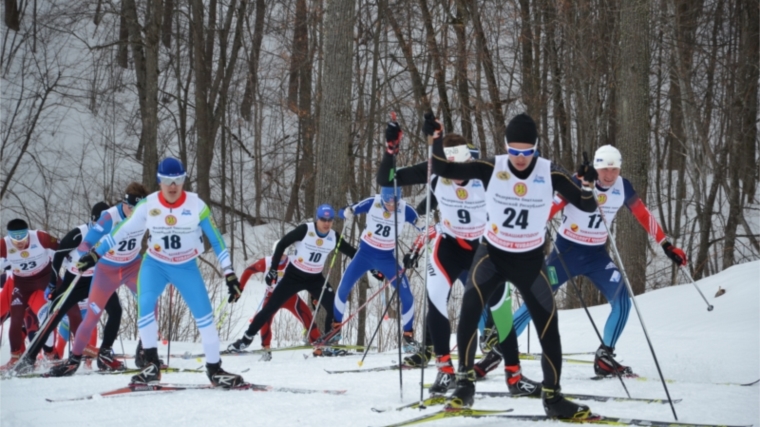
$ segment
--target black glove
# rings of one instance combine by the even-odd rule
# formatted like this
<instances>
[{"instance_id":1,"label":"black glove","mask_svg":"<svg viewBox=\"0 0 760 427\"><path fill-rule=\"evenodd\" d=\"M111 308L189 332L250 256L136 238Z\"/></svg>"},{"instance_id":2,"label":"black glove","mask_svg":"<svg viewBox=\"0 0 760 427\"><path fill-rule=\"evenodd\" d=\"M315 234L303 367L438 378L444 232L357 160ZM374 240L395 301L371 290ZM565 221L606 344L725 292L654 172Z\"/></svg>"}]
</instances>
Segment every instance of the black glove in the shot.
<instances>
[{"instance_id":1,"label":"black glove","mask_svg":"<svg viewBox=\"0 0 760 427\"><path fill-rule=\"evenodd\" d=\"M590 163L588 159L588 154L584 150L583 156L584 161L579 167L576 173L577 177L586 183L592 184L593 185L598 178L598 173L595 169Z\"/></svg>"},{"instance_id":2,"label":"black glove","mask_svg":"<svg viewBox=\"0 0 760 427\"><path fill-rule=\"evenodd\" d=\"M370 272L373 277L379 281L383 282L385 279L385 278L384 274L377 270L373 270L375 269L371 270L370 271Z\"/></svg>"},{"instance_id":3,"label":"black glove","mask_svg":"<svg viewBox=\"0 0 760 427\"><path fill-rule=\"evenodd\" d=\"M237 302L241 295L242 291L240 288L240 284L238 278L234 272L226 275L226 284L228 288L229 297L228 299L228 303L233 303Z\"/></svg>"},{"instance_id":4,"label":"black glove","mask_svg":"<svg viewBox=\"0 0 760 427\"><path fill-rule=\"evenodd\" d=\"M440 131L441 127L440 123L437 121L435 116L432 111L430 111L424 114L423 133L427 136L434 136L437 131Z\"/></svg>"},{"instance_id":5,"label":"black glove","mask_svg":"<svg viewBox=\"0 0 760 427\"><path fill-rule=\"evenodd\" d=\"M417 268L418 266L418 260L419 254L415 252L411 253L404 254L403 263L405 269Z\"/></svg>"},{"instance_id":6,"label":"black glove","mask_svg":"<svg viewBox=\"0 0 760 427\"><path fill-rule=\"evenodd\" d=\"M401 137L403 136L403 132L397 122L392 121L388 123L385 133L387 147L386 150L389 154L394 155L398 154Z\"/></svg>"},{"instance_id":7,"label":"black glove","mask_svg":"<svg viewBox=\"0 0 760 427\"><path fill-rule=\"evenodd\" d=\"M277 282L278 276L278 272L276 268L272 267L268 272L265 279L265 283L270 286L275 286L273 285Z\"/></svg>"},{"instance_id":8,"label":"black glove","mask_svg":"<svg viewBox=\"0 0 760 427\"><path fill-rule=\"evenodd\" d=\"M99 256L93 251L91 251L81 257L80 258L76 265L77 268L80 273L84 272L95 266L99 260Z\"/></svg>"},{"instance_id":9,"label":"black glove","mask_svg":"<svg viewBox=\"0 0 760 427\"><path fill-rule=\"evenodd\" d=\"M662 243L663 249L666 255L676 264L680 266L686 266L687 262L686 256L682 249L674 246L667 240Z\"/></svg>"}]
</instances>

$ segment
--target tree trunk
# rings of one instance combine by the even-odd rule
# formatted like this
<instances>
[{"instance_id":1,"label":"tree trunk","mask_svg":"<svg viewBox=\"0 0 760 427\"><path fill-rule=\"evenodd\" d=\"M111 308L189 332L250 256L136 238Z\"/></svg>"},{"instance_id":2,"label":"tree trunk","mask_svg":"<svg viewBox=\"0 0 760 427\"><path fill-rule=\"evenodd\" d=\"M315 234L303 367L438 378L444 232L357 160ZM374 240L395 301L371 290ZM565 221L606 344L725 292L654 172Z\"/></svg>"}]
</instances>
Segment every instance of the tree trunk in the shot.
<instances>
[{"instance_id":1,"label":"tree trunk","mask_svg":"<svg viewBox=\"0 0 760 427\"><path fill-rule=\"evenodd\" d=\"M347 184L350 158L352 109L350 96L345 95L352 93L352 71L354 44L355 2L351 0L328 0L326 5L324 27L324 66L322 76L322 92L319 106L318 131L316 137L316 148L317 158L315 175L316 182L313 200L315 204L329 203L336 208L345 206L349 189ZM339 281L339 269L334 268L329 279L335 290ZM337 221L336 227L342 227L342 221Z\"/></svg>"},{"instance_id":2,"label":"tree trunk","mask_svg":"<svg viewBox=\"0 0 760 427\"><path fill-rule=\"evenodd\" d=\"M144 29L144 37L138 20L136 4L134 0L124 0L124 13L134 62L140 108L141 126L141 131L137 154L137 158L143 161L142 183L150 191L157 189L157 183L155 178L158 162L157 142L158 122L158 66L162 11L163 7L162 0L149 0Z\"/></svg>"},{"instance_id":3,"label":"tree trunk","mask_svg":"<svg viewBox=\"0 0 760 427\"><path fill-rule=\"evenodd\" d=\"M257 87L258 79L258 68L262 41L263 39L264 21L266 5L265 0L256 0L256 7L255 11L256 15L250 56L248 64L249 66L245 89L241 103L240 110L240 114L245 120L250 121L252 117L251 111Z\"/></svg>"},{"instance_id":4,"label":"tree trunk","mask_svg":"<svg viewBox=\"0 0 760 427\"><path fill-rule=\"evenodd\" d=\"M453 132L453 126L451 114L451 109L447 93L446 82L446 75L444 67L442 63L440 51L437 45L435 37L435 31L432 22L432 18L427 4L427 0L419 0L420 8L424 25L426 32L426 42L433 65L435 79L439 97L439 106L442 112L442 120L446 134Z\"/></svg>"},{"instance_id":5,"label":"tree trunk","mask_svg":"<svg viewBox=\"0 0 760 427\"><path fill-rule=\"evenodd\" d=\"M642 201L646 202L649 166L649 117L648 113L649 101L648 93L649 89L648 76L649 66L648 41L648 24L649 4L648 0L623 0L619 3L620 21L620 45L617 81L617 137L618 145L625 163L624 174L636 190ZM646 254L648 237L632 215L620 215L617 226L617 246L620 252L623 264L635 294L643 293L646 288Z\"/></svg>"},{"instance_id":6,"label":"tree trunk","mask_svg":"<svg viewBox=\"0 0 760 427\"><path fill-rule=\"evenodd\" d=\"M494 129L492 129L492 135L496 141L495 145L496 155L505 152L505 144L499 142L503 136L506 124L498 85L496 79L492 56L488 47L483 27L480 18L480 14L476 0L466 0L468 4L469 15L472 20L476 38L476 44L478 52L478 58L482 64L487 84L488 91L491 103L491 110L494 122Z\"/></svg>"}]
</instances>

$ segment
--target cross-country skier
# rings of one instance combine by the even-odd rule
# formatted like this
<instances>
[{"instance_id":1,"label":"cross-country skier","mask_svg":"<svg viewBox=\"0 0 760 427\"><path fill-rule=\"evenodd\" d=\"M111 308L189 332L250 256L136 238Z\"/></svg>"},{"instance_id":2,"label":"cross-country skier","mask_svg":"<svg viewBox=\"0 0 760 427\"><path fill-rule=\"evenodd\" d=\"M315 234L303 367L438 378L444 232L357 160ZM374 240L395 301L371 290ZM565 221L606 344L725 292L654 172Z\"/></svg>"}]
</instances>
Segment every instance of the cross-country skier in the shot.
<instances>
[{"instance_id":1,"label":"cross-country skier","mask_svg":"<svg viewBox=\"0 0 760 427\"><path fill-rule=\"evenodd\" d=\"M243 378L239 375L228 373L222 369L219 351L219 338L214 322L213 312L206 288L196 260L203 250L203 234L211 245L224 272L229 294L229 302L236 302L240 295L239 282L234 272L224 240L215 225L209 208L196 194L182 190L187 175L180 160L168 156L159 163L157 174L160 191L151 194L137 203L131 215L101 241L97 248L80 258L79 268L84 271L96 265L99 259L130 237L146 229L150 232L147 251L142 260L138 276L138 325L147 365L139 374L132 377L132 383L148 383L160 381L161 377L157 346L158 327L154 313L155 304L168 283L172 283L184 298L195 320L200 333L206 357L207 376L214 386L228 388L243 384Z\"/></svg>"},{"instance_id":2,"label":"cross-country skier","mask_svg":"<svg viewBox=\"0 0 760 427\"><path fill-rule=\"evenodd\" d=\"M103 256L94 269L88 297L88 310L75 338L69 359L64 363L50 369L49 376L64 376L73 375L79 367L87 345L87 336L97 329L97 324L104 310L108 312L108 320L104 328L103 339L97 355L97 365L100 370L115 371L126 369L122 363L113 357L112 347L118 333L121 317L121 306L116 291L121 284L127 286L133 294L137 293L137 278L140 266L140 256L141 244L145 229L137 229L118 242ZM131 214L135 206L147 196L147 191L141 183L133 182L128 185L122 202L104 211L90 228L77 248L80 255L87 253L100 241L103 236L107 235Z\"/></svg>"},{"instance_id":3,"label":"cross-country skier","mask_svg":"<svg viewBox=\"0 0 760 427\"><path fill-rule=\"evenodd\" d=\"M453 180L432 175L431 180L431 210L435 201L440 212L439 224L432 233L433 247L427 271L427 285L428 305L426 334L432 342L436 356L437 376L429 390L430 394L444 394L455 385L455 374L450 354L450 340L451 330L447 307L451 287L458 278L464 284L487 220L485 190L481 180ZM400 129L398 123L390 122L386 130L387 148L377 173L377 184L383 186L392 185L391 174L394 155L398 154ZM479 151L458 134L448 134L442 140L444 153L449 161L463 163L479 158ZM427 161L412 166L398 169L395 176L397 185L402 186L427 183ZM512 376L507 370L510 390L513 394L522 395L526 389L540 393L538 385L522 376L517 365ZM416 366L427 362L431 356L429 348L423 348L416 354L405 359L405 364ZM521 383L529 383L529 387L520 387ZM503 286L500 292L495 292L499 298L503 292ZM418 207L424 209L423 200ZM440 234L434 231L440 229Z\"/></svg>"},{"instance_id":4,"label":"cross-country skier","mask_svg":"<svg viewBox=\"0 0 760 427\"><path fill-rule=\"evenodd\" d=\"M286 248L294 244L297 252L292 257L283 277L259 312L255 316L243 336L228 347L228 351L240 351L251 345L254 335L266 324L271 321L272 316L288 301L300 291L307 290L315 300L319 297L325 285L325 290L319 303L328 313L324 323L328 329L332 319L334 293L322 273L324 266L334 249L352 258L356 255L356 249L343 239L340 234L332 229L335 216L334 209L328 204L323 204L317 208L314 222L301 224L281 238L276 246L265 281L271 286L278 280L278 270L274 263L279 263ZM318 350L314 355L321 355Z\"/></svg>"},{"instance_id":5,"label":"cross-country skier","mask_svg":"<svg viewBox=\"0 0 760 427\"><path fill-rule=\"evenodd\" d=\"M10 221L7 225L8 235L0 240L0 264L10 264L14 279L14 288L10 310L11 321L8 334L10 343L11 359L6 365L6 369L12 367L20 362L20 357L24 353L22 327L26 311L30 304L30 300L42 296L49 284L57 282L57 277L52 267L52 255L58 248L58 241L46 232L39 230L30 230L26 220L16 218ZM34 364L34 358L31 358L30 369ZM52 353L53 348L47 348L48 352Z\"/></svg>"},{"instance_id":6,"label":"cross-country skier","mask_svg":"<svg viewBox=\"0 0 760 427\"><path fill-rule=\"evenodd\" d=\"M405 222L412 224L419 232L417 212L401 198L401 186L395 192L393 187L382 187L380 193L353 205L347 206L339 211L339 216L349 221L356 214L366 214L366 226L361 236L361 241L356 255L348 266L344 273L335 296L333 329L339 328L342 321L350 291L362 275L369 271L379 280L388 279L394 287L400 282L399 294L402 308L401 319L405 352L409 353L419 351L420 344L414 340L413 322L414 318L414 300L406 275L402 274L400 280L396 278L398 271L402 269L397 265L395 252L396 220L400 226ZM394 219L394 212L399 217Z\"/></svg>"},{"instance_id":7,"label":"cross-country skier","mask_svg":"<svg viewBox=\"0 0 760 427\"><path fill-rule=\"evenodd\" d=\"M42 350L49 351L45 347L53 345L53 338L52 334L62 321L64 316L68 317L69 331L76 336L82 317L78 302L86 299L89 292L93 270L82 271L80 277L67 297L62 303L60 310L56 313L51 313L54 317L49 320L46 327L38 332L39 336L35 340L36 345L32 345L28 350L22 365L16 368L20 370L25 370L31 368L38 353ZM54 287L48 295L48 299L55 305L64 294L80 272L75 267L80 255L76 249L92 225L109 206L104 202L97 202L91 209L90 221L74 228L68 232L60 242L52 262L53 271L58 272L65 263L66 271L61 282ZM90 340L90 332L86 337L82 337L86 342ZM116 311L121 312L120 305Z\"/></svg>"},{"instance_id":8,"label":"cross-country skier","mask_svg":"<svg viewBox=\"0 0 760 427\"><path fill-rule=\"evenodd\" d=\"M486 206L488 217L484 241L477 248L465 289L457 334L460 357L457 375L457 388L447 402L449 408L464 408L472 406L475 389L474 355L476 351L478 322L486 302L496 288L509 281L519 290L535 321L543 351L542 367L544 375L542 393L544 408L547 416L561 418L585 418L591 414L587 406L574 403L564 398L560 391L562 355L555 302L548 279L543 253L546 226L554 191L558 191L566 200L587 212L592 212L596 207L591 187L597 177L596 172L590 165L582 168L579 174L584 180L583 190L574 183L568 175L548 160L535 156L538 133L533 119L524 113L513 118L507 125L505 139L508 154L485 160L466 163L455 163L447 160L440 137L436 137L433 144L433 171L443 179L481 179L486 189ZM434 122L433 113L427 113L425 121ZM440 132L440 124L436 122L430 126Z\"/></svg>"},{"instance_id":9,"label":"cross-country skier","mask_svg":"<svg viewBox=\"0 0 760 427\"><path fill-rule=\"evenodd\" d=\"M550 216L564 208L564 214L556 241L556 247L548 257L547 264L551 277L556 277L556 283L552 286L554 293L569 279L567 269L571 278L580 275L588 277L594 285L605 297L612 307L605 325L602 344L596 352L594 364L595 374L603 376L632 373L630 367L621 365L614 358L614 348L625 327L629 314L631 302L618 268L605 249L608 234L599 211L585 212L570 204L560 195L555 198ZM616 148L610 145L599 147L594 156L593 165L599 176L596 184L598 205L603 210L606 221L610 226L621 206L626 206L646 231L662 247L664 252L676 265L683 266L687 264L686 255L681 249L672 245L654 217L639 197L630 182L621 176L622 156ZM531 318L527 307L523 304L514 315L514 324L518 336L526 328ZM580 184L578 179L574 178L575 183Z\"/></svg>"}]
</instances>

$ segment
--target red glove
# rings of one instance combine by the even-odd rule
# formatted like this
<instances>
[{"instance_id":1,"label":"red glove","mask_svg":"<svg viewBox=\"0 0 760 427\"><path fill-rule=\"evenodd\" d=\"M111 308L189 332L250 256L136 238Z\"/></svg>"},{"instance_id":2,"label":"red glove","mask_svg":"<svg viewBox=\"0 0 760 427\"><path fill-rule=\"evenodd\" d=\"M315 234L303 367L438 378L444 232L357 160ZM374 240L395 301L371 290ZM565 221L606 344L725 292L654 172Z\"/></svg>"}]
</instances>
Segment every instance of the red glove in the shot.
<instances>
[{"instance_id":1,"label":"red glove","mask_svg":"<svg viewBox=\"0 0 760 427\"><path fill-rule=\"evenodd\" d=\"M673 246L670 242L666 240L662 244L663 249L666 255L676 264L680 266L687 266L687 259L685 254L683 250L677 247Z\"/></svg>"}]
</instances>

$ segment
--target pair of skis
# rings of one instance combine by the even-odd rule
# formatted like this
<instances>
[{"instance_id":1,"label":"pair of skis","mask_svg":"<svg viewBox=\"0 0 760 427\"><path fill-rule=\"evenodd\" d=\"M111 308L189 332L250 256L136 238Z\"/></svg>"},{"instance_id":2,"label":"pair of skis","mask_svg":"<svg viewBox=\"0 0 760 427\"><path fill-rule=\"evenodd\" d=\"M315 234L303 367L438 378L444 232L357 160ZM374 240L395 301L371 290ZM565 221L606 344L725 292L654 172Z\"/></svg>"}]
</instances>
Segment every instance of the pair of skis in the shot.
<instances>
[{"instance_id":1,"label":"pair of skis","mask_svg":"<svg viewBox=\"0 0 760 427\"><path fill-rule=\"evenodd\" d=\"M452 411L443 410L386 426L384 427L401 427L419 424L442 419L457 417L505 419L516 421L557 421L578 424L590 424L620 426L670 427L752 427L750 426L733 426L722 424L702 424L686 423L670 421L659 421L618 417L610 417L594 414L590 417L585 419L558 419L549 417L545 415L527 415L509 414L513 411L512 409L502 410L486 410L467 409Z\"/></svg>"},{"instance_id":2,"label":"pair of skis","mask_svg":"<svg viewBox=\"0 0 760 427\"><path fill-rule=\"evenodd\" d=\"M265 385L250 383L245 383L230 389L218 387L208 384L183 384L161 383L144 384L134 383L127 386L104 392L71 398L65 398L45 399L49 402L65 402L87 400L91 400L97 398L114 397L137 394L140 395L150 394L156 392L171 392L191 390L246 390L262 392L284 392L300 394L308 394L321 393L335 395L341 395L346 393L346 390L326 390L306 389Z\"/></svg>"},{"instance_id":3,"label":"pair of skis","mask_svg":"<svg viewBox=\"0 0 760 427\"><path fill-rule=\"evenodd\" d=\"M667 404L669 400L661 398L633 398L610 396L569 393L563 393L563 396L572 400L581 400L601 402L631 402L648 403ZM447 396L443 395L436 395L426 399L421 402L416 402L395 408L396 412L406 409L416 409L421 407L436 406L445 404ZM530 397L526 396L513 395L509 392L489 391L475 391L475 397L498 397L519 398ZM371 408L375 412L387 412L387 409ZM679 403L683 399L676 399L672 403Z\"/></svg>"}]
</instances>

